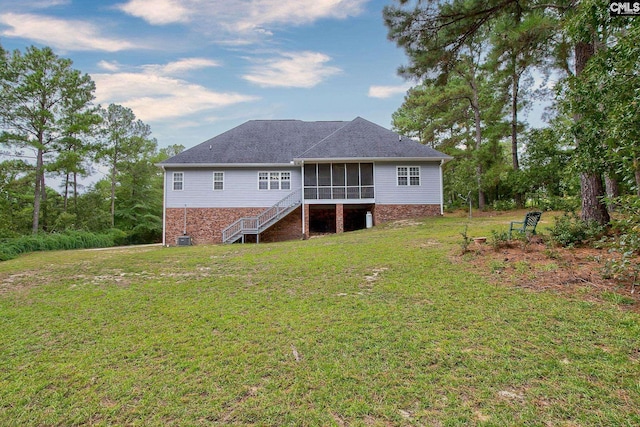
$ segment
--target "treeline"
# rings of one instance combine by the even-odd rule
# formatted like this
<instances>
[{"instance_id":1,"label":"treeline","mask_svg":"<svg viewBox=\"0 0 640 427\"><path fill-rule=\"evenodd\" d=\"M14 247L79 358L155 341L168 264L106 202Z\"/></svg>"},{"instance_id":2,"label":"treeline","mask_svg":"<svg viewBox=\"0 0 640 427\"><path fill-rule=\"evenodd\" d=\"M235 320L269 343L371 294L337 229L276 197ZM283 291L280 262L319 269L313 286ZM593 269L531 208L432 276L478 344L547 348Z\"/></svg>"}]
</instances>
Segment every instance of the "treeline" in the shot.
<instances>
[{"instance_id":1,"label":"treeline","mask_svg":"<svg viewBox=\"0 0 640 427\"><path fill-rule=\"evenodd\" d=\"M159 149L149 126L138 120L130 109L114 103L105 107L93 104L95 85L90 76L74 69L71 60L56 56L50 48L29 47L24 51L7 52L0 46L0 230L0 239L16 238L22 235L47 233L66 234L71 237L68 241L61 238L25 240L25 245L49 245L59 239L62 246L91 241L88 237L73 232L82 231L110 237L97 238L96 242L143 243L160 241L162 228L162 172L155 164L181 151L181 146ZM91 175L99 174L103 177L88 188L82 188L81 182ZM49 182L57 182L56 188L50 187Z\"/></svg>"},{"instance_id":2,"label":"treeline","mask_svg":"<svg viewBox=\"0 0 640 427\"><path fill-rule=\"evenodd\" d=\"M522 206L528 201L556 209L581 209L583 221L594 221L602 225L609 223L609 208L605 200L627 194L640 195L640 44L640 20L636 17L609 16L609 2L602 0L478 0L418 1L398 0L397 5L385 7L384 15L389 37L406 52L409 63L399 69L400 74L417 82L393 116L394 128L456 157L447 166L445 178L445 199L451 204L460 203L469 193L479 208ZM535 104L543 101L549 104L546 114L548 125L545 129L529 129L521 118Z\"/></svg>"}]
</instances>

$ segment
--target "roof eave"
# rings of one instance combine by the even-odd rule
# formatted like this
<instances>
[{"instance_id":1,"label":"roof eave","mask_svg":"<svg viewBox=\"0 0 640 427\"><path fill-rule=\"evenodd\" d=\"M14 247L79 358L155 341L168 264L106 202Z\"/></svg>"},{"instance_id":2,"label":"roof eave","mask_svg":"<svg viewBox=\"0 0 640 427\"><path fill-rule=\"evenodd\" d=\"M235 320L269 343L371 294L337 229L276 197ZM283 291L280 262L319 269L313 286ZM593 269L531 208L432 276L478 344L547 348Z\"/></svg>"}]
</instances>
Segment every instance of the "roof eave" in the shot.
<instances>
[{"instance_id":1,"label":"roof eave","mask_svg":"<svg viewBox=\"0 0 640 427\"><path fill-rule=\"evenodd\" d=\"M155 165L164 168L208 168L219 167L232 168L236 167L240 168L255 167L291 167L295 166L293 162L287 163L160 163Z\"/></svg>"},{"instance_id":2,"label":"roof eave","mask_svg":"<svg viewBox=\"0 0 640 427\"><path fill-rule=\"evenodd\" d=\"M306 162L319 163L342 162L351 162L356 161L363 162L417 162L415 161L424 162L441 162L445 163L453 159L453 157L447 156L441 157L354 157L346 158L348 157L325 158L294 158L294 163L302 163Z\"/></svg>"}]
</instances>

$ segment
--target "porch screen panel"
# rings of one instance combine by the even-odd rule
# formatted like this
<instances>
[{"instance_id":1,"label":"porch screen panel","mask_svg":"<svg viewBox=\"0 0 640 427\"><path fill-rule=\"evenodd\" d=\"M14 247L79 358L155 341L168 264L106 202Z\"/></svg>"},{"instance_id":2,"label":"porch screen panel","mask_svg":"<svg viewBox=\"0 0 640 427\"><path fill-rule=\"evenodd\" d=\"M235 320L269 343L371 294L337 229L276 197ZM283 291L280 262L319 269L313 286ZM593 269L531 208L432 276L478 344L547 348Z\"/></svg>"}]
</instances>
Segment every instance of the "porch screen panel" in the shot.
<instances>
[{"instance_id":1,"label":"porch screen panel","mask_svg":"<svg viewBox=\"0 0 640 427\"><path fill-rule=\"evenodd\" d=\"M317 164L304 164L304 187L305 185L304 194L304 199L318 199L317 188Z\"/></svg>"},{"instance_id":2,"label":"porch screen panel","mask_svg":"<svg viewBox=\"0 0 640 427\"><path fill-rule=\"evenodd\" d=\"M333 199L342 199L346 198L346 191L345 187L346 181L346 168L345 164L341 163L332 164L332 178L333 184L332 195Z\"/></svg>"},{"instance_id":3,"label":"porch screen panel","mask_svg":"<svg viewBox=\"0 0 640 427\"><path fill-rule=\"evenodd\" d=\"M304 185L307 186L315 186L317 185L317 181L316 164L305 164L304 167Z\"/></svg>"},{"instance_id":4,"label":"porch screen panel","mask_svg":"<svg viewBox=\"0 0 640 427\"><path fill-rule=\"evenodd\" d=\"M331 199L331 164L318 164L318 198L323 199Z\"/></svg>"},{"instance_id":5,"label":"porch screen panel","mask_svg":"<svg viewBox=\"0 0 640 427\"><path fill-rule=\"evenodd\" d=\"M361 195L362 198L373 198L374 194L373 167L373 163L361 163L360 166Z\"/></svg>"},{"instance_id":6,"label":"porch screen panel","mask_svg":"<svg viewBox=\"0 0 640 427\"><path fill-rule=\"evenodd\" d=\"M360 177L359 164L347 164L347 199L355 199L360 198L360 187L359 189L360 181Z\"/></svg>"}]
</instances>

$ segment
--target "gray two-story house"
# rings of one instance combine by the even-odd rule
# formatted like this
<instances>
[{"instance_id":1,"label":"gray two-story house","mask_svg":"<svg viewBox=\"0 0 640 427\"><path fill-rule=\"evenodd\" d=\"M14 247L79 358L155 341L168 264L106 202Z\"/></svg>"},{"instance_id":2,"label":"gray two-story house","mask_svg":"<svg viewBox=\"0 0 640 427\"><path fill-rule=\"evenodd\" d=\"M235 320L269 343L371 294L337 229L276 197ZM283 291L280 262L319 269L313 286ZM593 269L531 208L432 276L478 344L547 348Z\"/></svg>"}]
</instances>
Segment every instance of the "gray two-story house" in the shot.
<instances>
[{"instance_id":1,"label":"gray two-story house","mask_svg":"<svg viewBox=\"0 0 640 427\"><path fill-rule=\"evenodd\" d=\"M229 243L237 241L272 241L306 238L315 233L338 233L392 220L442 214L443 196L442 165L452 157L361 118L350 121L255 120L247 122L168 159L160 164L165 173L163 242L173 246L181 236L189 236L193 243Z\"/></svg>"}]
</instances>

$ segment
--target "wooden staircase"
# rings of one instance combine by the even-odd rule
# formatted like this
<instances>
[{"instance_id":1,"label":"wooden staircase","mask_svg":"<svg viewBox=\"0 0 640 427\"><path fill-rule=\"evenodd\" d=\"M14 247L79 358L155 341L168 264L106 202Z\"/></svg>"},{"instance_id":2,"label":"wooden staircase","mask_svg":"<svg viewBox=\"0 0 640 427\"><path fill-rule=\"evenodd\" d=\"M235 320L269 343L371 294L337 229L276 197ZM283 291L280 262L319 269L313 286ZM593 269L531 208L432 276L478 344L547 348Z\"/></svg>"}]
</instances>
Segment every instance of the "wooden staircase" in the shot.
<instances>
[{"instance_id":1,"label":"wooden staircase","mask_svg":"<svg viewBox=\"0 0 640 427\"><path fill-rule=\"evenodd\" d=\"M297 189L278 202L255 217L245 217L239 219L222 231L222 239L223 243L233 243L241 239L244 244L244 235L258 235L285 217L302 204L302 189Z\"/></svg>"}]
</instances>

